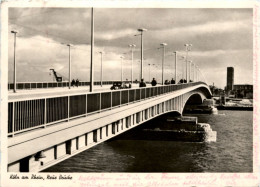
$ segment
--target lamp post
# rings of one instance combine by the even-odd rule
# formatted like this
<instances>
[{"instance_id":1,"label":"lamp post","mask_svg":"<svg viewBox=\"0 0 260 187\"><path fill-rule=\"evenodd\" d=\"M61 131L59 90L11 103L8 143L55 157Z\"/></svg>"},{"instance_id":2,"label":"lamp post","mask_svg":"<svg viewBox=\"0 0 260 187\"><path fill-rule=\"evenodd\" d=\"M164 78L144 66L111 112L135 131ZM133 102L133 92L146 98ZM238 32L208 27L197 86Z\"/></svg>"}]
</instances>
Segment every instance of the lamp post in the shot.
<instances>
[{"instance_id":1,"label":"lamp post","mask_svg":"<svg viewBox=\"0 0 260 187\"><path fill-rule=\"evenodd\" d=\"M147 31L147 29L143 28L138 29L139 33L140 31L141 39L141 75L140 80L143 79L143 32Z\"/></svg>"},{"instance_id":2,"label":"lamp post","mask_svg":"<svg viewBox=\"0 0 260 187\"><path fill-rule=\"evenodd\" d=\"M192 60L188 61L189 63L189 81L187 82L190 82L191 78L191 68Z\"/></svg>"},{"instance_id":3,"label":"lamp post","mask_svg":"<svg viewBox=\"0 0 260 187\"><path fill-rule=\"evenodd\" d=\"M152 71L153 71L154 76L153 79L154 77L157 81L157 71L156 71L158 67L157 65L153 64L154 68Z\"/></svg>"},{"instance_id":4,"label":"lamp post","mask_svg":"<svg viewBox=\"0 0 260 187\"><path fill-rule=\"evenodd\" d=\"M121 82L123 82L123 60L124 56L119 57L121 58Z\"/></svg>"},{"instance_id":5,"label":"lamp post","mask_svg":"<svg viewBox=\"0 0 260 187\"><path fill-rule=\"evenodd\" d=\"M67 44L67 45L69 48L69 89L71 89L71 49L72 45L71 44Z\"/></svg>"},{"instance_id":6,"label":"lamp post","mask_svg":"<svg viewBox=\"0 0 260 187\"><path fill-rule=\"evenodd\" d=\"M182 70L182 78L183 82L181 83L184 83L184 80L185 76L184 78L185 72L185 56L182 56L183 61Z\"/></svg>"},{"instance_id":7,"label":"lamp post","mask_svg":"<svg viewBox=\"0 0 260 187\"><path fill-rule=\"evenodd\" d=\"M94 91L93 90L94 82L93 78L94 80L94 63L93 65L94 61L94 10L92 6L91 13L91 19L92 17L91 22L91 52L90 67L90 92Z\"/></svg>"},{"instance_id":8,"label":"lamp post","mask_svg":"<svg viewBox=\"0 0 260 187\"><path fill-rule=\"evenodd\" d=\"M103 52L102 51L98 53L102 54L101 55L101 69L100 80L100 84L102 88L103 73Z\"/></svg>"},{"instance_id":9,"label":"lamp post","mask_svg":"<svg viewBox=\"0 0 260 187\"><path fill-rule=\"evenodd\" d=\"M152 71L153 73L153 69L155 68L153 68L155 65L156 64L152 64ZM151 81L151 80L150 79L150 81Z\"/></svg>"},{"instance_id":10,"label":"lamp post","mask_svg":"<svg viewBox=\"0 0 260 187\"><path fill-rule=\"evenodd\" d=\"M13 91L15 94L16 90L16 34L19 32L15 31L12 31L10 32L14 34L14 68L13 72L14 70L13 75L14 88Z\"/></svg>"},{"instance_id":11,"label":"lamp post","mask_svg":"<svg viewBox=\"0 0 260 187\"><path fill-rule=\"evenodd\" d=\"M202 76L200 68L199 69L199 78L201 82L202 80Z\"/></svg>"},{"instance_id":12,"label":"lamp post","mask_svg":"<svg viewBox=\"0 0 260 187\"><path fill-rule=\"evenodd\" d=\"M196 82L195 77L195 63L193 63L193 81Z\"/></svg>"},{"instance_id":13,"label":"lamp post","mask_svg":"<svg viewBox=\"0 0 260 187\"><path fill-rule=\"evenodd\" d=\"M200 80L199 69L197 65L196 68L197 66L197 78L199 82Z\"/></svg>"},{"instance_id":14,"label":"lamp post","mask_svg":"<svg viewBox=\"0 0 260 187\"><path fill-rule=\"evenodd\" d=\"M150 81L150 68L151 64L148 64L149 68L149 77L148 81Z\"/></svg>"},{"instance_id":15,"label":"lamp post","mask_svg":"<svg viewBox=\"0 0 260 187\"><path fill-rule=\"evenodd\" d=\"M165 53L165 46L168 46L166 45L168 44L164 43L159 44L161 45L163 49L162 58L162 86L164 83L164 67Z\"/></svg>"},{"instance_id":16,"label":"lamp post","mask_svg":"<svg viewBox=\"0 0 260 187\"><path fill-rule=\"evenodd\" d=\"M132 60L131 69L131 84L133 84L133 49L137 46L134 44L130 44L129 46L131 49Z\"/></svg>"},{"instance_id":17,"label":"lamp post","mask_svg":"<svg viewBox=\"0 0 260 187\"><path fill-rule=\"evenodd\" d=\"M192 44L186 44L184 45L186 48L186 79L188 83L188 51L190 51L191 50Z\"/></svg>"},{"instance_id":18,"label":"lamp post","mask_svg":"<svg viewBox=\"0 0 260 187\"><path fill-rule=\"evenodd\" d=\"M196 78L197 83L198 81L198 68L197 70L198 66L196 64L195 68L196 70L195 69L196 77L195 75Z\"/></svg>"},{"instance_id":19,"label":"lamp post","mask_svg":"<svg viewBox=\"0 0 260 187\"><path fill-rule=\"evenodd\" d=\"M177 51L173 52L175 55L175 82L177 85Z\"/></svg>"}]
</instances>

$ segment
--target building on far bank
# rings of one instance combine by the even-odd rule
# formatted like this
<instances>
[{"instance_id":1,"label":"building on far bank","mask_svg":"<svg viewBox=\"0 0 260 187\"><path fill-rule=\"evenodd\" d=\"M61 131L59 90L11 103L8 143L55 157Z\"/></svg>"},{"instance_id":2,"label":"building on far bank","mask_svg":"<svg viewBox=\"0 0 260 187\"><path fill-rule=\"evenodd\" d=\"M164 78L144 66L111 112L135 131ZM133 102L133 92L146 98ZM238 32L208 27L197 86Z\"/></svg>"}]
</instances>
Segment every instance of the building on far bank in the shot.
<instances>
[{"instance_id":1,"label":"building on far bank","mask_svg":"<svg viewBox=\"0 0 260 187\"><path fill-rule=\"evenodd\" d=\"M234 86L234 68L232 67L227 67L227 84L225 88L225 92L227 96L232 97L239 98L243 98L252 99L253 97L253 85L247 84L235 84Z\"/></svg>"},{"instance_id":2,"label":"building on far bank","mask_svg":"<svg viewBox=\"0 0 260 187\"><path fill-rule=\"evenodd\" d=\"M236 98L245 98L252 99L253 97L253 85L247 84L235 84L237 85L233 85L233 91L235 95Z\"/></svg>"},{"instance_id":3,"label":"building on far bank","mask_svg":"<svg viewBox=\"0 0 260 187\"><path fill-rule=\"evenodd\" d=\"M228 94L231 90L233 90L234 80L234 68L232 67L227 67L227 81L226 90Z\"/></svg>"}]
</instances>

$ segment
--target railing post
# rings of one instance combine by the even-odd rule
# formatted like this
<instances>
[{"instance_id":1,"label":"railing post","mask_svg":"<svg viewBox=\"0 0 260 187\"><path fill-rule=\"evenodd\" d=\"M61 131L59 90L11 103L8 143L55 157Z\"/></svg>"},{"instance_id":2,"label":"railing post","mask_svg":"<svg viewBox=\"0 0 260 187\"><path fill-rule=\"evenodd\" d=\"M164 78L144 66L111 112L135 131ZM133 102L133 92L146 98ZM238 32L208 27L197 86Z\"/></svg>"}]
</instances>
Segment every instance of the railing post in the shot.
<instances>
[{"instance_id":1,"label":"railing post","mask_svg":"<svg viewBox=\"0 0 260 187\"><path fill-rule=\"evenodd\" d=\"M12 138L14 135L14 122L15 116L14 118L15 110L15 102L13 102L12 115Z\"/></svg>"},{"instance_id":2,"label":"railing post","mask_svg":"<svg viewBox=\"0 0 260 187\"><path fill-rule=\"evenodd\" d=\"M111 94L110 100L111 98L111 103L110 110L112 110L112 105L113 107L112 103L113 99L112 101L112 93L114 92L110 91L110 96Z\"/></svg>"},{"instance_id":3,"label":"railing post","mask_svg":"<svg viewBox=\"0 0 260 187\"><path fill-rule=\"evenodd\" d=\"M86 96L86 115L88 111L87 110L87 102L88 104L87 99L87 93Z\"/></svg>"},{"instance_id":4,"label":"railing post","mask_svg":"<svg viewBox=\"0 0 260 187\"><path fill-rule=\"evenodd\" d=\"M99 112L101 112L101 91L100 94L100 101Z\"/></svg>"},{"instance_id":5,"label":"railing post","mask_svg":"<svg viewBox=\"0 0 260 187\"><path fill-rule=\"evenodd\" d=\"M45 97L44 104L44 128L46 128L47 120L47 100Z\"/></svg>"},{"instance_id":6,"label":"railing post","mask_svg":"<svg viewBox=\"0 0 260 187\"><path fill-rule=\"evenodd\" d=\"M68 121L69 123L70 113L70 96L68 96L68 109L67 107L68 113Z\"/></svg>"},{"instance_id":7,"label":"railing post","mask_svg":"<svg viewBox=\"0 0 260 187\"><path fill-rule=\"evenodd\" d=\"M134 100L133 98L134 101L133 102L137 101L136 100L136 88L134 91Z\"/></svg>"},{"instance_id":8,"label":"railing post","mask_svg":"<svg viewBox=\"0 0 260 187\"><path fill-rule=\"evenodd\" d=\"M121 106L121 99L122 101L121 97L122 93L121 95L121 90L119 91L120 93L120 108Z\"/></svg>"}]
</instances>

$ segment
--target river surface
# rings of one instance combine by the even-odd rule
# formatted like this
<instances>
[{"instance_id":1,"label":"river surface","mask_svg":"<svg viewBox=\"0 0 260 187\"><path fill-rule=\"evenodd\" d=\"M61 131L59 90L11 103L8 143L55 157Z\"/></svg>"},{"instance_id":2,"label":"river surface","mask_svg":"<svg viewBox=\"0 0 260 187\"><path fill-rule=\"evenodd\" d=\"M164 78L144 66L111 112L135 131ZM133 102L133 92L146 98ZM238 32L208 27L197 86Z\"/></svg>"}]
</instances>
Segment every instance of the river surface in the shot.
<instances>
[{"instance_id":1,"label":"river surface","mask_svg":"<svg viewBox=\"0 0 260 187\"><path fill-rule=\"evenodd\" d=\"M253 155L252 151L253 131L253 111L219 111L219 115L196 114L188 115L198 117L198 122L210 124L212 129L217 132L217 142L203 143L164 141L130 140L114 140L105 142L98 145L56 165L43 171L44 172L252 172L253 168Z\"/></svg>"}]
</instances>

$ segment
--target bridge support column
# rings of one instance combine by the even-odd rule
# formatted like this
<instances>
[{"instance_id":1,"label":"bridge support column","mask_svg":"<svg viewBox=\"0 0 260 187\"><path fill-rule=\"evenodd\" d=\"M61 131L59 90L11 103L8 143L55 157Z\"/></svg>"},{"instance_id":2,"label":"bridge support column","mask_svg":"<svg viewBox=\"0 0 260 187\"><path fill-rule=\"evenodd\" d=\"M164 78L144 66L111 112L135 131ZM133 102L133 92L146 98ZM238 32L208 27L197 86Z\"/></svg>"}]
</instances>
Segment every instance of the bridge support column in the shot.
<instances>
[{"instance_id":1,"label":"bridge support column","mask_svg":"<svg viewBox=\"0 0 260 187\"><path fill-rule=\"evenodd\" d=\"M96 135L96 142L99 142L101 138L101 128L100 128L96 130L97 134Z\"/></svg>"},{"instance_id":2,"label":"bridge support column","mask_svg":"<svg viewBox=\"0 0 260 187\"><path fill-rule=\"evenodd\" d=\"M114 123L116 122L112 123L112 134L116 134L116 123Z\"/></svg>"},{"instance_id":3,"label":"bridge support column","mask_svg":"<svg viewBox=\"0 0 260 187\"><path fill-rule=\"evenodd\" d=\"M162 113L164 113L165 109L165 102L163 102L162 105Z\"/></svg>"},{"instance_id":4,"label":"bridge support column","mask_svg":"<svg viewBox=\"0 0 260 187\"><path fill-rule=\"evenodd\" d=\"M112 134L112 124L108 124L110 125L107 125L107 135L109 138Z\"/></svg>"},{"instance_id":5,"label":"bridge support column","mask_svg":"<svg viewBox=\"0 0 260 187\"><path fill-rule=\"evenodd\" d=\"M22 168L26 169L24 172L36 172L40 169L39 168L43 162L39 161L36 161L34 156L31 156L31 158L30 156L27 164L27 160L23 162L25 163L22 164L27 165L28 163L28 171L27 171L26 167L23 166Z\"/></svg>"},{"instance_id":6,"label":"bridge support column","mask_svg":"<svg viewBox=\"0 0 260 187\"><path fill-rule=\"evenodd\" d=\"M149 116L148 113L149 109L145 109L144 112L144 120L148 120Z\"/></svg>"},{"instance_id":7,"label":"bridge support column","mask_svg":"<svg viewBox=\"0 0 260 187\"><path fill-rule=\"evenodd\" d=\"M118 132L122 131L124 128L124 120L126 119L122 119L118 121Z\"/></svg>"},{"instance_id":8,"label":"bridge support column","mask_svg":"<svg viewBox=\"0 0 260 187\"><path fill-rule=\"evenodd\" d=\"M121 120L120 120L116 122L116 132L117 134L120 130L120 128L121 122L120 124Z\"/></svg>"},{"instance_id":9,"label":"bridge support column","mask_svg":"<svg viewBox=\"0 0 260 187\"><path fill-rule=\"evenodd\" d=\"M90 131L87 135L87 145L89 145L93 143L94 142L93 137L93 130L91 133Z\"/></svg>"},{"instance_id":10,"label":"bridge support column","mask_svg":"<svg viewBox=\"0 0 260 187\"><path fill-rule=\"evenodd\" d=\"M131 126L131 116L129 116L125 118L125 127L128 128Z\"/></svg>"},{"instance_id":11,"label":"bridge support column","mask_svg":"<svg viewBox=\"0 0 260 187\"><path fill-rule=\"evenodd\" d=\"M132 117L133 121L132 122L133 126L136 125L137 121L136 117L137 119L137 113L136 113L132 115L134 116Z\"/></svg>"},{"instance_id":12,"label":"bridge support column","mask_svg":"<svg viewBox=\"0 0 260 187\"><path fill-rule=\"evenodd\" d=\"M65 155L66 155L66 143L63 143L56 146L56 157L59 158Z\"/></svg>"},{"instance_id":13,"label":"bridge support column","mask_svg":"<svg viewBox=\"0 0 260 187\"><path fill-rule=\"evenodd\" d=\"M101 128L102 133L101 134L101 139L105 139L107 137L106 132L106 126L105 126Z\"/></svg>"},{"instance_id":14,"label":"bridge support column","mask_svg":"<svg viewBox=\"0 0 260 187\"><path fill-rule=\"evenodd\" d=\"M141 120L142 115L142 111L137 113L136 114L136 124L139 124Z\"/></svg>"},{"instance_id":15,"label":"bridge support column","mask_svg":"<svg viewBox=\"0 0 260 187\"><path fill-rule=\"evenodd\" d=\"M56 147L51 147L53 148L50 148L46 150L44 150L44 155L47 157L44 159L44 163L45 163L55 160L55 158L56 152L55 154L56 150Z\"/></svg>"},{"instance_id":16,"label":"bridge support column","mask_svg":"<svg viewBox=\"0 0 260 187\"><path fill-rule=\"evenodd\" d=\"M77 138L73 139L71 141L71 153L77 150Z\"/></svg>"},{"instance_id":17,"label":"bridge support column","mask_svg":"<svg viewBox=\"0 0 260 187\"><path fill-rule=\"evenodd\" d=\"M86 136L84 135L80 136L78 138L78 147L80 150L80 148L85 146L86 144Z\"/></svg>"}]
</instances>

